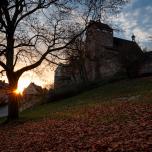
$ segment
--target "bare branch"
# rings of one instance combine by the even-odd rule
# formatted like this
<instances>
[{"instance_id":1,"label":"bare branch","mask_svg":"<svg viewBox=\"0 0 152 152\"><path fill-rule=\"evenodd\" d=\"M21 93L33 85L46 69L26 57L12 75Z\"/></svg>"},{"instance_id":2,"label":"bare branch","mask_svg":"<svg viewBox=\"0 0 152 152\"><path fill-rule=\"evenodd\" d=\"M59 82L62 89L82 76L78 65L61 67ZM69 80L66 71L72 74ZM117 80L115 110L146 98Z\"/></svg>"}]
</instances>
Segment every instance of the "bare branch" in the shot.
<instances>
[{"instance_id":1,"label":"bare branch","mask_svg":"<svg viewBox=\"0 0 152 152\"><path fill-rule=\"evenodd\" d=\"M4 72L6 72L6 70L1 70L0 73L1 76L4 76Z\"/></svg>"},{"instance_id":2,"label":"bare branch","mask_svg":"<svg viewBox=\"0 0 152 152\"><path fill-rule=\"evenodd\" d=\"M0 66L7 71L8 69L6 65L1 61L0 62Z\"/></svg>"},{"instance_id":3,"label":"bare branch","mask_svg":"<svg viewBox=\"0 0 152 152\"><path fill-rule=\"evenodd\" d=\"M41 64L46 57L50 52L53 52L65 49L65 48L73 42L74 42L76 38L80 36L82 33L86 31L87 27L77 35L73 37L70 41L63 46L57 48L51 49L49 46L48 49L41 57L37 62L31 65L24 67L21 69L15 72L18 73L20 75L22 75L23 72L30 70L34 68L35 68Z\"/></svg>"},{"instance_id":4,"label":"bare branch","mask_svg":"<svg viewBox=\"0 0 152 152\"><path fill-rule=\"evenodd\" d=\"M18 24L18 23L26 17L32 14L38 10L40 9L47 8L52 4L58 1L56 0L52 0L49 2L45 4L45 0L39 0L41 1L37 2L37 6L31 10L22 15L16 22L15 28ZM33 2L33 4L34 4L34 3Z\"/></svg>"}]
</instances>

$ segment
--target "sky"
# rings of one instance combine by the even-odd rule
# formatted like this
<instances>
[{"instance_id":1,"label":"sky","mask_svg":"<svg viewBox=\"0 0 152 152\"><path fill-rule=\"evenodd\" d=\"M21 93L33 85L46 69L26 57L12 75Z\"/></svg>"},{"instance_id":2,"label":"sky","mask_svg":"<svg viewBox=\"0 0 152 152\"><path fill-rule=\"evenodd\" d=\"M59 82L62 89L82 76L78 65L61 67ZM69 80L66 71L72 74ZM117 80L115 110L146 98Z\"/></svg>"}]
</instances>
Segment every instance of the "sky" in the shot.
<instances>
[{"instance_id":1,"label":"sky","mask_svg":"<svg viewBox=\"0 0 152 152\"><path fill-rule=\"evenodd\" d=\"M152 36L152 0L131 0L130 3L125 6L124 7L121 13L115 18L113 18L113 23L120 27L120 30L121 28L122 32L115 32L115 36L131 40L131 36L133 33L136 37L136 41L142 48L146 48L146 46L148 50L152 50L152 39L151 42L149 36Z\"/></svg>"},{"instance_id":2,"label":"sky","mask_svg":"<svg viewBox=\"0 0 152 152\"><path fill-rule=\"evenodd\" d=\"M119 37L125 39L131 40L131 37L133 33L136 37L136 41L142 48L146 48L150 51L151 50L152 52L152 39L150 42L149 36L152 36L152 0L130 0L130 3L124 6L122 10L117 16L109 18L109 23L111 22L114 27L118 27L119 30L120 28L120 32L118 32L114 31L114 36ZM49 84L53 83L54 79L54 73L52 69L48 67L49 68L47 68L42 65L40 69L41 71L42 69L44 70L40 73L42 74L36 74L30 71L23 74L23 75L20 79L20 84L26 83L25 84L26 87L30 82L33 82L44 87L49 86Z\"/></svg>"}]
</instances>

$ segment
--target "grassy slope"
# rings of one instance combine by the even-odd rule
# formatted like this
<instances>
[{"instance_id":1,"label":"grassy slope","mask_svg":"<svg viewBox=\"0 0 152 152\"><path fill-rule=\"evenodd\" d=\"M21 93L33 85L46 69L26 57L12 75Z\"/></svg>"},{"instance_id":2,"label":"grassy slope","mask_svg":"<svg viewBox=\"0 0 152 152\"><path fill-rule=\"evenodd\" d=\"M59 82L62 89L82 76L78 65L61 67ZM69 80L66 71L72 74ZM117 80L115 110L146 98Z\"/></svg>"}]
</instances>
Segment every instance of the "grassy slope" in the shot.
<instances>
[{"instance_id":1,"label":"grassy slope","mask_svg":"<svg viewBox=\"0 0 152 152\"><path fill-rule=\"evenodd\" d=\"M42 118L49 117L53 119L63 119L71 117L81 116L85 113L84 112L85 109L91 107L89 106L108 105L112 105L116 103L118 101L123 101L125 100L133 102L144 102L152 103L151 101L152 97L151 93L152 91L152 78L141 78L143 79L126 80L105 85L100 87L81 94L77 96L71 98L56 102L49 103L44 105L41 105L25 111L21 113L21 118L33 120L37 120Z\"/></svg>"}]
</instances>

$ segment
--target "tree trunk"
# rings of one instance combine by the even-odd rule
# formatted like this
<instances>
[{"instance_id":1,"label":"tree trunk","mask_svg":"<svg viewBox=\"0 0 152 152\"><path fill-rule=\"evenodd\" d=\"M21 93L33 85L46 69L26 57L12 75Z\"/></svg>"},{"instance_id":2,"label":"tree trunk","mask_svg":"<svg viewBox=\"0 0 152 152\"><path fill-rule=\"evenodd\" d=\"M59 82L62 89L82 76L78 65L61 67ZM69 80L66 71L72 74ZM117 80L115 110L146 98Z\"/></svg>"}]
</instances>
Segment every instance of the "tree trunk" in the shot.
<instances>
[{"instance_id":1,"label":"tree trunk","mask_svg":"<svg viewBox=\"0 0 152 152\"><path fill-rule=\"evenodd\" d=\"M7 48L6 57L7 61L6 59L6 64L8 68L8 70L6 72L9 83L9 89L8 106L8 120L18 119L19 115L19 99L18 101L19 97L18 94L17 94L14 92L17 88L18 78L19 80L19 75L17 75L14 71L14 67L13 63L14 59L14 34L15 30L14 26L10 24L9 26L10 26L8 31L6 32L8 32L7 41Z\"/></svg>"},{"instance_id":2,"label":"tree trunk","mask_svg":"<svg viewBox=\"0 0 152 152\"><path fill-rule=\"evenodd\" d=\"M19 117L19 95L14 92L17 88L18 79L16 79L13 75L11 79L9 82L10 89L9 92L9 96L8 101L9 99L8 104L8 120L12 120L20 118Z\"/></svg>"},{"instance_id":3,"label":"tree trunk","mask_svg":"<svg viewBox=\"0 0 152 152\"><path fill-rule=\"evenodd\" d=\"M9 93L9 97L8 112L8 120L12 120L20 118L19 117L19 101L17 95L15 93L11 93L10 95Z\"/></svg>"}]
</instances>

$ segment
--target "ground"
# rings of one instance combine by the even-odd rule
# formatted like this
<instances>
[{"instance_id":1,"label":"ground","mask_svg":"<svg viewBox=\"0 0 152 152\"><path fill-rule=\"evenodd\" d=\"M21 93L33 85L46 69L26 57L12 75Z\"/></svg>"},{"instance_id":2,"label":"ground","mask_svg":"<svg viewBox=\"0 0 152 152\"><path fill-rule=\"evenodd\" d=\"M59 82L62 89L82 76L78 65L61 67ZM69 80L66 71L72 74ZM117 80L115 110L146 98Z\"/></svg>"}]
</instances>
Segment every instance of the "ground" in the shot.
<instances>
[{"instance_id":1,"label":"ground","mask_svg":"<svg viewBox=\"0 0 152 152\"><path fill-rule=\"evenodd\" d=\"M82 94L78 96L61 101L39 106L21 113L21 118L18 122L6 124L1 124L0 129L0 151L7 152L34 152L49 152L53 151L62 152L72 152L76 151L89 152L87 151L93 152L97 151L101 152L108 151L116 152L120 151L135 152L152 152L152 93L152 78L141 79L117 82L112 84L106 85Z\"/></svg>"}]
</instances>

